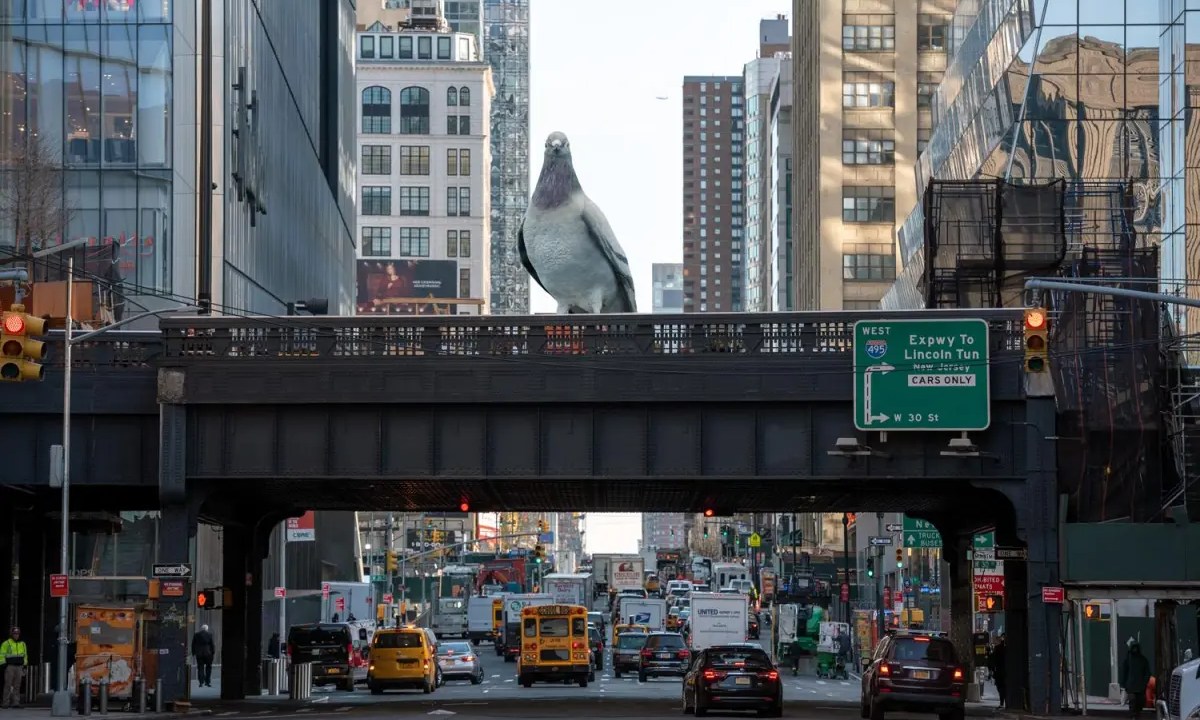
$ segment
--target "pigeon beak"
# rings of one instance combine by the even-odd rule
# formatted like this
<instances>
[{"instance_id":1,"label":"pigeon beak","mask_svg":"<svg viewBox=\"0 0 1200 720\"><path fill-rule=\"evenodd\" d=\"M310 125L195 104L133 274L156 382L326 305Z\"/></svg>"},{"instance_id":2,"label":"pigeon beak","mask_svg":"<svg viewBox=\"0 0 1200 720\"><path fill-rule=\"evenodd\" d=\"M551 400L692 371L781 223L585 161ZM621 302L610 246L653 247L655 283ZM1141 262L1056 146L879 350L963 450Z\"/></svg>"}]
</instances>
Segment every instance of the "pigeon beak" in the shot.
<instances>
[{"instance_id":1,"label":"pigeon beak","mask_svg":"<svg viewBox=\"0 0 1200 720\"><path fill-rule=\"evenodd\" d=\"M557 154L562 150L562 143L559 141L555 141L551 143L551 148L553 152Z\"/></svg>"}]
</instances>

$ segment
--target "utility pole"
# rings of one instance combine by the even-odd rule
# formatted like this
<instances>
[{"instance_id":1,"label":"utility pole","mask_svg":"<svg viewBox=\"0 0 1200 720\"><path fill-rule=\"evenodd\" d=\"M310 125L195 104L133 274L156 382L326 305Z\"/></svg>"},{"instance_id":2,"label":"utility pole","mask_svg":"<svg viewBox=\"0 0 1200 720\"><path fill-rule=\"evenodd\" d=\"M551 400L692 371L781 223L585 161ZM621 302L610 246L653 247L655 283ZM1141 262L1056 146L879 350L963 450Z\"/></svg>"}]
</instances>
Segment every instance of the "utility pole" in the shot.
<instances>
[{"instance_id":1,"label":"utility pole","mask_svg":"<svg viewBox=\"0 0 1200 720\"><path fill-rule=\"evenodd\" d=\"M395 581L393 573L391 569L391 560L393 549L394 514L390 511L387 516L385 531L384 545L385 549L384 554L384 583L382 584L384 591L376 600L377 604L383 601L383 595L390 592L394 593ZM387 620L386 615L383 621L386 627Z\"/></svg>"},{"instance_id":2,"label":"utility pole","mask_svg":"<svg viewBox=\"0 0 1200 720\"><path fill-rule=\"evenodd\" d=\"M876 579L877 617L877 626L878 636L881 640L886 633L885 609L883 600L884 564L882 560L883 555L881 548L870 549L876 556L877 575ZM877 512L877 535L883 536L883 512Z\"/></svg>"},{"instance_id":3,"label":"utility pole","mask_svg":"<svg viewBox=\"0 0 1200 720\"><path fill-rule=\"evenodd\" d=\"M849 590L850 568L850 560L848 530L849 520L849 513L843 513L842 523L843 525L843 545L844 585L847 589L846 598L843 603L843 612L844 616L843 621L847 623L851 623L850 612ZM841 593L840 586L837 592Z\"/></svg>"}]
</instances>

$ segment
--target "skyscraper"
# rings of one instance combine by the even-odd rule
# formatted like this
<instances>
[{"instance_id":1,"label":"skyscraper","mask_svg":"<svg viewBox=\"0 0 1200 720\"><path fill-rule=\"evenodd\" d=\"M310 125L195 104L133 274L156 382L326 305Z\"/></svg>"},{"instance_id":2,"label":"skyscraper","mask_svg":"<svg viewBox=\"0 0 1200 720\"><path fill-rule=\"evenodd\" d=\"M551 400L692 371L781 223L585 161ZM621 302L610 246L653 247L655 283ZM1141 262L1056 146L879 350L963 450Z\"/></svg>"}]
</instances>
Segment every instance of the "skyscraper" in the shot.
<instances>
[{"instance_id":1,"label":"skyscraper","mask_svg":"<svg viewBox=\"0 0 1200 720\"><path fill-rule=\"evenodd\" d=\"M530 307L530 279L520 262L517 246L517 233L526 211L529 194L530 45L529 0L484 0L484 56L491 67L496 91L491 110L491 313L496 314L528 314Z\"/></svg>"}]
</instances>

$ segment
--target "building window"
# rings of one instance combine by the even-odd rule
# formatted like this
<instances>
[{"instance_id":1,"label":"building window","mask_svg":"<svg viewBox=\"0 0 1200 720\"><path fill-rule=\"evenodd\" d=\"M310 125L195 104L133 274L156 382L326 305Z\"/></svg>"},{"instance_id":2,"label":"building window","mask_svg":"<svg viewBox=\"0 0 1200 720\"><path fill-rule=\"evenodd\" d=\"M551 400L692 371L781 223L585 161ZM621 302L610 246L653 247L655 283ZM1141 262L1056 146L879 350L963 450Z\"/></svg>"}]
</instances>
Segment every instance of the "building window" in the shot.
<instances>
[{"instance_id":1,"label":"building window","mask_svg":"<svg viewBox=\"0 0 1200 720\"><path fill-rule=\"evenodd\" d=\"M946 39L948 23L948 19L944 16L921 14L918 18L918 33L917 46L919 51L946 52Z\"/></svg>"},{"instance_id":2,"label":"building window","mask_svg":"<svg viewBox=\"0 0 1200 720\"><path fill-rule=\"evenodd\" d=\"M362 133L367 134L391 134L391 91L381 86L371 86L362 91Z\"/></svg>"},{"instance_id":3,"label":"building window","mask_svg":"<svg viewBox=\"0 0 1200 720\"><path fill-rule=\"evenodd\" d=\"M399 245L398 255L405 257L429 257L430 228L400 228Z\"/></svg>"},{"instance_id":4,"label":"building window","mask_svg":"<svg viewBox=\"0 0 1200 720\"><path fill-rule=\"evenodd\" d=\"M471 297L471 289L470 268L459 268L459 298L467 298Z\"/></svg>"},{"instance_id":5,"label":"building window","mask_svg":"<svg viewBox=\"0 0 1200 720\"><path fill-rule=\"evenodd\" d=\"M843 49L849 51L889 51L895 49L894 15L845 14L843 18Z\"/></svg>"},{"instance_id":6,"label":"building window","mask_svg":"<svg viewBox=\"0 0 1200 720\"><path fill-rule=\"evenodd\" d=\"M437 45L437 56L439 60L450 60L452 56L452 43L450 37L439 37Z\"/></svg>"},{"instance_id":7,"label":"building window","mask_svg":"<svg viewBox=\"0 0 1200 720\"><path fill-rule=\"evenodd\" d=\"M405 175L430 175L430 146L401 146L401 163L400 174Z\"/></svg>"},{"instance_id":8,"label":"building window","mask_svg":"<svg viewBox=\"0 0 1200 720\"><path fill-rule=\"evenodd\" d=\"M399 59L407 59L411 60L414 56L413 51L413 37L400 36L399 39Z\"/></svg>"},{"instance_id":9,"label":"building window","mask_svg":"<svg viewBox=\"0 0 1200 720\"><path fill-rule=\"evenodd\" d=\"M862 300L843 300L843 310L851 311L876 310L880 309L878 301Z\"/></svg>"},{"instance_id":10,"label":"building window","mask_svg":"<svg viewBox=\"0 0 1200 720\"><path fill-rule=\"evenodd\" d=\"M896 279L896 263L893 248L887 244L863 243L851 243L843 246L843 279L850 281L890 281Z\"/></svg>"},{"instance_id":11,"label":"building window","mask_svg":"<svg viewBox=\"0 0 1200 720\"><path fill-rule=\"evenodd\" d=\"M461 230L459 233L459 257L463 258L467 258L471 257L471 231L467 230Z\"/></svg>"},{"instance_id":12,"label":"building window","mask_svg":"<svg viewBox=\"0 0 1200 720\"><path fill-rule=\"evenodd\" d=\"M391 227L363 227L362 232L362 248L363 256L370 257L390 257L392 253Z\"/></svg>"},{"instance_id":13,"label":"building window","mask_svg":"<svg viewBox=\"0 0 1200 720\"><path fill-rule=\"evenodd\" d=\"M894 165L895 150L894 130L874 129L844 129L843 134L843 163L847 165Z\"/></svg>"},{"instance_id":14,"label":"building window","mask_svg":"<svg viewBox=\"0 0 1200 720\"><path fill-rule=\"evenodd\" d=\"M447 240L446 251L447 257L457 257L458 253L458 230L447 230Z\"/></svg>"},{"instance_id":15,"label":"building window","mask_svg":"<svg viewBox=\"0 0 1200 720\"><path fill-rule=\"evenodd\" d=\"M895 186L844 186L843 191L843 221L847 223L895 223Z\"/></svg>"},{"instance_id":16,"label":"building window","mask_svg":"<svg viewBox=\"0 0 1200 720\"><path fill-rule=\"evenodd\" d=\"M894 82L881 73L850 71L843 73L843 108L867 108L894 107Z\"/></svg>"},{"instance_id":17,"label":"building window","mask_svg":"<svg viewBox=\"0 0 1200 720\"><path fill-rule=\"evenodd\" d=\"M471 172L471 151L468 149L452 149L447 149L447 174L451 176L469 176Z\"/></svg>"},{"instance_id":18,"label":"building window","mask_svg":"<svg viewBox=\"0 0 1200 720\"><path fill-rule=\"evenodd\" d=\"M470 88L465 86L464 86L459 89L459 98L460 106L466 107L470 106L471 102Z\"/></svg>"},{"instance_id":19,"label":"building window","mask_svg":"<svg viewBox=\"0 0 1200 720\"><path fill-rule=\"evenodd\" d=\"M375 36L369 35L360 36L360 57L363 59L375 59Z\"/></svg>"},{"instance_id":20,"label":"building window","mask_svg":"<svg viewBox=\"0 0 1200 720\"><path fill-rule=\"evenodd\" d=\"M470 135L470 115L447 115L447 135Z\"/></svg>"},{"instance_id":21,"label":"building window","mask_svg":"<svg viewBox=\"0 0 1200 720\"><path fill-rule=\"evenodd\" d=\"M470 188L462 187L463 188L447 187L447 215L452 217L457 216L465 217L470 216Z\"/></svg>"},{"instance_id":22,"label":"building window","mask_svg":"<svg viewBox=\"0 0 1200 720\"><path fill-rule=\"evenodd\" d=\"M379 57L382 59L390 59L394 58L395 52L395 38L391 36L380 36Z\"/></svg>"},{"instance_id":23,"label":"building window","mask_svg":"<svg viewBox=\"0 0 1200 720\"><path fill-rule=\"evenodd\" d=\"M454 107L458 105L458 92L455 87L451 87L447 89L447 107Z\"/></svg>"},{"instance_id":24,"label":"building window","mask_svg":"<svg viewBox=\"0 0 1200 720\"><path fill-rule=\"evenodd\" d=\"M933 97L941 80L941 73L919 72L917 79L917 104L919 108L928 108L932 107L933 101Z\"/></svg>"},{"instance_id":25,"label":"building window","mask_svg":"<svg viewBox=\"0 0 1200 720\"><path fill-rule=\"evenodd\" d=\"M381 186L364 186L362 192L362 200L361 211L363 215L386 216L391 214L391 199L392 191L391 187Z\"/></svg>"},{"instance_id":26,"label":"building window","mask_svg":"<svg viewBox=\"0 0 1200 720\"><path fill-rule=\"evenodd\" d=\"M362 174L367 175L391 175L391 147L386 145L363 145L362 150Z\"/></svg>"},{"instance_id":27,"label":"building window","mask_svg":"<svg viewBox=\"0 0 1200 720\"><path fill-rule=\"evenodd\" d=\"M418 59L432 59L432 37L428 36L418 37L418 51L417 55Z\"/></svg>"},{"instance_id":28,"label":"building window","mask_svg":"<svg viewBox=\"0 0 1200 720\"><path fill-rule=\"evenodd\" d=\"M401 123L400 134L430 134L430 95L427 89L413 85L402 90L400 94L400 115Z\"/></svg>"},{"instance_id":29,"label":"building window","mask_svg":"<svg viewBox=\"0 0 1200 720\"><path fill-rule=\"evenodd\" d=\"M400 187L400 216L428 216L430 212L429 204L430 198L430 187Z\"/></svg>"}]
</instances>

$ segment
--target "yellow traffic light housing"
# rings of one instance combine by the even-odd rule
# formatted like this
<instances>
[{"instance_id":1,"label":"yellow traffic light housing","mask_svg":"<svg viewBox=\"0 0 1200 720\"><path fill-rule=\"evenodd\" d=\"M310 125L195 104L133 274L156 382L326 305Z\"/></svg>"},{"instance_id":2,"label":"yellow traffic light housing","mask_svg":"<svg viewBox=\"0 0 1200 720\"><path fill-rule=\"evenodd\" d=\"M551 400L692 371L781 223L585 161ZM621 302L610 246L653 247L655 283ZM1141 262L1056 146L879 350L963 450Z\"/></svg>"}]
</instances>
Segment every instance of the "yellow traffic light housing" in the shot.
<instances>
[{"instance_id":1,"label":"yellow traffic light housing","mask_svg":"<svg viewBox=\"0 0 1200 720\"><path fill-rule=\"evenodd\" d=\"M1029 308L1024 311L1024 368L1027 373L1040 373L1047 372L1049 367L1048 354L1048 342L1049 320L1047 311L1043 308Z\"/></svg>"},{"instance_id":2,"label":"yellow traffic light housing","mask_svg":"<svg viewBox=\"0 0 1200 720\"><path fill-rule=\"evenodd\" d=\"M903 568L904 564L903 553L903 549L897 548L895 551L896 562L897 568Z\"/></svg>"},{"instance_id":3,"label":"yellow traffic light housing","mask_svg":"<svg viewBox=\"0 0 1200 720\"><path fill-rule=\"evenodd\" d=\"M9 310L0 315L0 381L13 382L40 380L44 379L44 368L40 363L46 356L46 347L45 343L32 337L46 335L46 320L27 314L23 305L14 303Z\"/></svg>"},{"instance_id":4,"label":"yellow traffic light housing","mask_svg":"<svg viewBox=\"0 0 1200 720\"><path fill-rule=\"evenodd\" d=\"M388 574L395 573L398 569L398 553L395 551L388 551L386 554L385 569Z\"/></svg>"}]
</instances>

